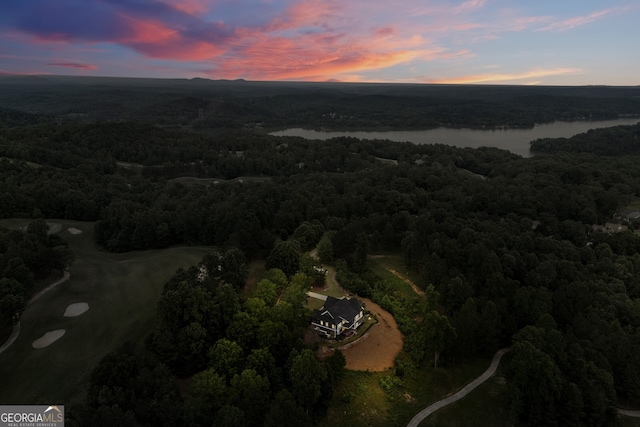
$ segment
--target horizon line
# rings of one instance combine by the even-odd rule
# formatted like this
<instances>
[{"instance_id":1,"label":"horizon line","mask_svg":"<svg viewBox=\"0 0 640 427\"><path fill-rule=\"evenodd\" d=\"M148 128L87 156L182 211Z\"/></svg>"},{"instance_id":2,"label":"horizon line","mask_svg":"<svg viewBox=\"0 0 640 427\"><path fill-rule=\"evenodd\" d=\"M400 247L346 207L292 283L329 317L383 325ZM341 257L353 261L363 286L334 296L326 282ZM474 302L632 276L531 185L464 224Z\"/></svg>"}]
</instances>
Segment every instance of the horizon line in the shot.
<instances>
[{"instance_id":1,"label":"horizon line","mask_svg":"<svg viewBox=\"0 0 640 427\"><path fill-rule=\"evenodd\" d=\"M7 77L51 77L62 78L93 79L118 79L166 81L183 81L187 82L198 80L210 82L265 83L300 84L316 84L359 85L388 85L409 86L413 85L426 86L453 86L462 87L466 86L483 87L499 86L500 87L539 87L576 88L580 87L639 88L640 84L636 85L587 84L571 85L564 84L562 85L542 84L538 85L505 83L453 83L405 82L381 81L352 81L327 80L323 81L307 80L250 80L242 78L234 79L215 79L197 76L193 77L155 77L92 75L76 75L45 73L6 73L0 73L0 78Z\"/></svg>"}]
</instances>

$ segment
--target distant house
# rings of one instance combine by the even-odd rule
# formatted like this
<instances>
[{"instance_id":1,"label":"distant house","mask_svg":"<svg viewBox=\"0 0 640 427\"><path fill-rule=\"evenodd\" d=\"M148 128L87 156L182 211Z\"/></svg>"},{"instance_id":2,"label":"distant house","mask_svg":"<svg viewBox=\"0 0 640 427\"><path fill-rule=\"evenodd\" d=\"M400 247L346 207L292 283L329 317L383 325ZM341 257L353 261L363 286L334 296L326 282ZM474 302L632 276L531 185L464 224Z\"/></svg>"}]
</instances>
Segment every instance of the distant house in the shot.
<instances>
[{"instance_id":1,"label":"distant house","mask_svg":"<svg viewBox=\"0 0 640 427\"><path fill-rule=\"evenodd\" d=\"M615 233L625 231L629 230L627 229L629 228L625 225L614 223L606 223L604 227L604 232L611 233Z\"/></svg>"},{"instance_id":2,"label":"distant house","mask_svg":"<svg viewBox=\"0 0 640 427\"><path fill-rule=\"evenodd\" d=\"M364 321L364 304L359 300L355 298L348 298L344 297L339 299L329 296L325 302L324 306L318 310L314 310L312 317L312 324L317 332L324 335L329 338L335 338L344 333L354 333Z\"/></svg>"}]
</instances>

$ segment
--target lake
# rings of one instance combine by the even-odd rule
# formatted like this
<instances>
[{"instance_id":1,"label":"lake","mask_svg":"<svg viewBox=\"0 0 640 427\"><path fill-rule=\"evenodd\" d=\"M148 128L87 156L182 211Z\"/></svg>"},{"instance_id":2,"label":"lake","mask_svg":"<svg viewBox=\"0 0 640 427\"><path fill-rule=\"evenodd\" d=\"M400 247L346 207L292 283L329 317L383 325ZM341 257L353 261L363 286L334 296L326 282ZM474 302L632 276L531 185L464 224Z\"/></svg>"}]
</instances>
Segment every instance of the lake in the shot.
<instances>
[{"instance_id":1,"label":"lake","mask_svg":"<svg viewBox=\"0 0 640 427\"><path fill-rule=\"evenodd\" d=\"M541 124L529 129L495 129L487 130L460 128L438 128L426 130L366 131L319 131L295 128L270 133L274 136L296 136L314 140L326 140L331 138L345 136L363 139L386 139L401 142L407 141L417 144L434 144L438 143L460 147L467 147L476 148L484 146L495 147L508 150L524 157L530 157L530 141L541 138L548 138L569 137L592 129L624 125L634 125L639 122L640 118L626 118L603 121L587 121L557 122L546 124Z\"/></svg>"}]
</instances>

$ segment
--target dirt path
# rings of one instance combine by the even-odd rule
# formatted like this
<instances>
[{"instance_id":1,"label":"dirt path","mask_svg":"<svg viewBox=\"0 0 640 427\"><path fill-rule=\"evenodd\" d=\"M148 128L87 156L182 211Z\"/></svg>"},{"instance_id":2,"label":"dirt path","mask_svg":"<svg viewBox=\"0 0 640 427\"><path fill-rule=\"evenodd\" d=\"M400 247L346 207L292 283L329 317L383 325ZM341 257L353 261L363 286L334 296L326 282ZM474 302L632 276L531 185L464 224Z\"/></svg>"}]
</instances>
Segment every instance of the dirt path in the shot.
<instances>
[{"instance_id":1,"label":"dirt path","mask_svg":"<svg viewBox=\"0 0 640 427\"><path fill-rule=\"evenodd\" d=\"M395 358L402 348L403 344L402 336L392 315L370 300L365 298L360 298L365 304L365 308L375 314L379 323L370 328L362 339L355 343L350 344L347 348L341 350L345 357L346 361L346 368L352 370L359 370L382 371L393 367Z\"/></svg>"},{"instance_id":2,"label":"dirt path","mask_svg":"<svg viewBox=\"0 0 640 427\"><path fill-rule=\"evenodd\" d=\"M424 291L423 291L415 285L412 281L401 274L395 270L389 267L386 267L387 270L395 275L406 283L410 285L415 293L421 296L424 296Z\"/></svg>"},{"instance_id":3,"label":"dirt path","mask_svg":"<svg viewBox=\"0 0 640 427\"><path fill-rule=\"evenodd\" d=\"M65 271L63 277L57 281L53 283L41 291L27 302L25 308L53 288L69 279L70 275L68 271ZM7 340L0 348L0 354L10 347L18 337L20 333L20 320L14 326L11 334Z\"/></svg>"}]
</instances>

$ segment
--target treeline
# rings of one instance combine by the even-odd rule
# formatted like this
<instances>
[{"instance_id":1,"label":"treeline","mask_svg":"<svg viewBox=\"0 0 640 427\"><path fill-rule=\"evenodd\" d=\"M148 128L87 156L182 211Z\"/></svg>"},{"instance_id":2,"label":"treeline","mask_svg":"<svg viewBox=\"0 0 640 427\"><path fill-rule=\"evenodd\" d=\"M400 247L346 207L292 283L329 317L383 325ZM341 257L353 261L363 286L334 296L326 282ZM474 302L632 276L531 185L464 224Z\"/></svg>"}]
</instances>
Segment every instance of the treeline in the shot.
<instances>
[{"instance_id":1,"label":"treeline","mask_svg":"<svg viewBox=\"0 0 640 427\"><path fill-rule=\"evenodd\" d=\"M44 219L38 219L31 222L24 231L0 227L0 328L17 323L27 302L32 295L34 280L45 279L55 272L62 273L72 262L74 257L66 242L56 234L48 234L49 227Z\"/></svg>"},{"instance_id":2,"label":"treeline","mask_svg":"<svg viewBox=\"0 0 640 427\"><path fill-rule=\"evenodd\" d=\"M53 119L50 117L43 115L33 114L13 109L0 108L0 128L9 128L21 126L30 126L39 123L50 123Z\"/></svg>"},{"instance_id":3,"label":"treeline","mask_svg":"<svg viewBox=\"0 0 640 427\"><path fill-rule=\"evenodd\" d=\"M628 126L618 126L610 128L596 129L568 138L551 138L539 139L531 142L531 151L535 153L558 153L562 152L575 153L589 153L601 156L615 156L636 155L640 154L640 122L639 124Z\"/></svg>"},{"instance_id":4,"label":"treeline","mask_svg":"<svg viewBox=\"0 0 640 427\"><path fill-rule=\"evenodd\" d=\"M166 284L158 302L156 328L142 345L128 344L104 358L92 372L86 404L71 408L70 425L183 426L310 426L315 418L321 417L346 364L344 358L338 350L324 362L317 360L315 354L302 343L302 336L308 325L305 307L310 280L304 273L298 273L288 278L280 269L270 269L259 283L254 297L244 300L238 295L246 275L246 262L238 250L232 249L223 254L206 255L198 265L186 270L179 269Z\"/></svg>"},{"instance_id":5,"label":"treeline","mask_svg":"<svg viewBox=\"0 0 640 427\"><path fill-rule=\"evenodd\" d=\"M457 97L379 94L371 95L336 94L320 92L311 95L285 95L251 99L251 105L269 110L271 114L263 116L262 123L272 127L292 127L300 125L338 130L345 129L408 128L424 129L442 126L479 128L508 127L532 128L535 124L564 120L569 121L591 119L597 120L614 119L627 114L640 114L640 104L637 100L624 98L599 98L579 96L538 95L514 96L506 98L472 97L458 92Z\"/></svg>"},{"instance_id":6,"label":"treeline","mask_svg":"<svg viewBox=\"0 0 640 427\"><path fill-rule=\"evenodd\" d=\"M0 108L44 114L63 122L85 123L89 122L130 121L155 125L207 129L227 129L289 127L303 126L328 129L423 128L442 126L465 127L532 127L536 124L561 120L600 120L640 114L637 88L594 87L544 87L433 85L407 85L262 82L190 80L128 79L9 76L0 80Z\"/></svg>"}]
</instances>

